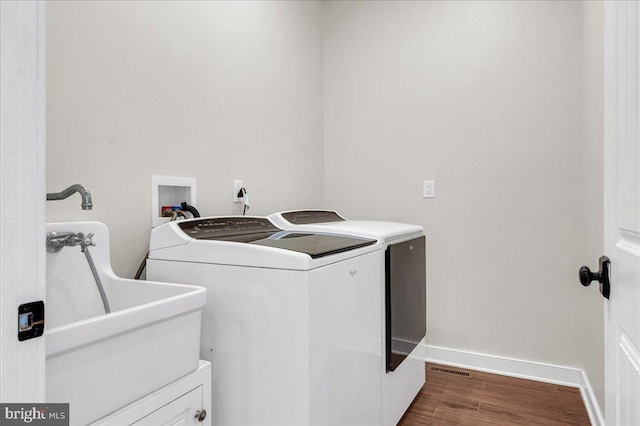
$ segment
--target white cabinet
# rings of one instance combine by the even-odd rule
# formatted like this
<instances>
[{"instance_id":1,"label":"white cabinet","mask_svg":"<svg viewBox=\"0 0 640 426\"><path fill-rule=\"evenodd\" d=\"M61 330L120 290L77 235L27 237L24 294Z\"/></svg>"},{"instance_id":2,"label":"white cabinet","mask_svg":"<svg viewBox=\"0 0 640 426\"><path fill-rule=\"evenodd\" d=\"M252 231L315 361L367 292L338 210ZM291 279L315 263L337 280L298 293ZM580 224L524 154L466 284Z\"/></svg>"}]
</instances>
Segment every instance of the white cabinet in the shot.
<instances>
[{"instance_id":1,"label":"white cabinet","mask_svg":"<svg viewBox=\"0 0 640 426\"><path fill-rule=\"evenodd\" d=\"M180 425L211 425L211 363L204 361L200 361L200 367L194 372L95 422L94 425L116 426L129 425L147 425L152 426L165 425L169 426Z\"/></svg>"},{"instance_id":2,"label":"white cabinet","mask_svg":"<svg viewBox=\"0 0 640 426\"><path fill-rule=\"evenodd\" d=\"M202 386L199 387L185 394L134 423L136 425L160 426L197 425L200 423L199 419L202 408L202 397L203 393ZM205 414L204 419L207 419Z\"/></svg>"}]
</instances>

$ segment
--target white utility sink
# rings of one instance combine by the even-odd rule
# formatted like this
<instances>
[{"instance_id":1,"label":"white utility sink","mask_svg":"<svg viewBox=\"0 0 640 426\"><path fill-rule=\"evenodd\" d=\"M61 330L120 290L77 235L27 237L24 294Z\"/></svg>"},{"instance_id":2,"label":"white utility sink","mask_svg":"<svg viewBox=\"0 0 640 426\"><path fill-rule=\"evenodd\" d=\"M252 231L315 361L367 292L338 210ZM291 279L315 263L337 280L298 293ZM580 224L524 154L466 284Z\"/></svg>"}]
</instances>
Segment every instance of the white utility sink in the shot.
<instances>
[{"instance_id":1,"label":"white utility sink","mask_svg":"<svg viewBox=\"0 0 640 426\"><path fill-rule=\"evenodd\" d=\"M47 231L93 234L92 240L96 245L88 247L112 311L106 315L98 289L87 260L79 247L65 247L57 253L47 253L47 289L45 334L46 340L46 402L70 402L70 424L89 424L128 404L196 370L199 364L201 310L206 302L206 290L201 287L117 278L111 268L109 249L109 234L106 226L98 222L47 223ZM131 264L137 264L138 259L133 259Z\"/></svg>"}]
</instances>

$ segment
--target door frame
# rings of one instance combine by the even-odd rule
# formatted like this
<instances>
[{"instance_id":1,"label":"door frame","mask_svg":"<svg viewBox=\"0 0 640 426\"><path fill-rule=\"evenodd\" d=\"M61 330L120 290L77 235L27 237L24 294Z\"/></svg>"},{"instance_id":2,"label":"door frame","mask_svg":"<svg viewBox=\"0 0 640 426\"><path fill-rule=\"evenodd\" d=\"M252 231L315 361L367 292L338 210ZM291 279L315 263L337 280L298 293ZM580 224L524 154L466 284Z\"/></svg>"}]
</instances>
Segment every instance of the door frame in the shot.
<instances>
[{"instance_id":1,"label":"door frame","mask_svg":"<svg viewBox=\"0 0 640 426\"><path fill-rule=\"evenodd\" d=\"M41 1L1 0L0 5L0 234L0 401L4 403L16 402L33 403L45 401L45 337L18 342L18 305L45 299L45 131L46 95L45 91L46 51L45 2Z\"/></svg>"},{"instance_id":2,"label":"door frame","mask_svg":"<svg viewBox=\"0 0 640 426\"><path fill-rule=\"evenodd\" d=\"M631 311L635 312L640 309L640 300L636 299L638 292L633 290L638 283L640 264L636 263L635 270L627 267L640 259L640 237L634 232L640 224L635 222L640 211L629 207L629 216L621 215L622 209L621 199L633 205L626 197L620 198L619 189L634 179L632 171L640 167L640 159L631 152L626 156L635 162L632 167L621 167L618 162L621 157L619 152L625 140L638 140L638 130L640 126L638 119L640 72L637 61L640 54L640 24L638 5L634 2L613 1L604 3L605 28L604 63L605 80L604 93L605 109L604 124L604 254L611 256L611 299L605 302L604 317L605 339L605 424L619 423L620 408L620 399L618 395L620 377L632 377L619 373L623 365L620 350L627 351L627 366L633 365L633 370L638 371L637 362L632 360L637 356L637 322L624 314ZM626 330L619 328L618 320L625 318L624 326L632 326ZM622 332L629 332L635 341L625 339ZM631 185L624 190L633 193L635 189ZM627 232L622 230L625 224L630 225Z\"/></svg>"}]
</instances>

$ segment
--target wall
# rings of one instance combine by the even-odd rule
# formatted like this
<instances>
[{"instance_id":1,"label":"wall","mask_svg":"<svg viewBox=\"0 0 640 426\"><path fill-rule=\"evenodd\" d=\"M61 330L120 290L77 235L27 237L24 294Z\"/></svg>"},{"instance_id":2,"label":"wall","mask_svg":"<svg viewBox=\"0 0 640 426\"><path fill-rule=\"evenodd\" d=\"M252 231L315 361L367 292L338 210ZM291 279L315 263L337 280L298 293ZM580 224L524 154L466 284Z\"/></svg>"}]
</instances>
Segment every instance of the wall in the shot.
<instances>
[{"instance_id":1,"label":"wall","mask_svg":"<svg viewBox=\"0 0 640 426\"><path fill-rule=\"evenodd\" d=\"M597 254L602 248L602 148L601 68L587 70L585 66L601 65L602 7L578 2L328 2L325 6L325 174L325 205L350 217L392 220L422 224L427 236L427 344L434 346L586 369L598 396L602 399L602 301L595 288L583 289L576 277L580 264L597 265ZM422 199L422 180L435 180L435 199ZM583 106L583 101L601 103Z\"/></svg>"},{"instance_id":2,"label":"wall","mask_svg":"<svg viewBox=\"0 0 640 426\"><path fill-rule=\"evenodd\" d=\"M604 37L604 11L602 2L584 2L582 31L583 37L582 101L583 111L580 181L582 185L582 224L583 234L576 249L579 257L576 264L589 264L592 270L598 266L597 259L603 254L604 242L604 173L603 169L604 109L604 71L603 67ZM583 320L588 326L584 331L582 349L584 368L589 378L600 406L604 411L604 300L595 288L589 288L588 302L583 305Z\"/></svg>"},{"instance_id":3,"label":"wall","mask_svg":"<svg viewBox=\"0 0 640 426\"><path fill-rule=\"evenodd\" d=\"M250 195L253 214L267 214L280 209L322 204L323 195L322 24L322 6L316 2L70 2L47 1L47 192L57 192L75 182L88 186L93 196L94 210L82 212L78 194L66 200L47 203L47 221L98 220L106 223L111 232L113 267L119 275L132 276L147 249L150 227L151 175L197 177L199 211L208 215L232 213L233 179L242 179Z\"/></svg>"},{"instance_id":4,"label":"wall","mask_svg":"<svg viewBox=\"0 0 640 426\"><path fill-rule=\"evenodd\" d=\"M591 2L328 2L324 5L306 2L48 2L48 41L47 189L54 192L78 181L93 190L95 209L81 212L79 198L47 203L47 221L96 219L105 222L112 231L113 263L118 274L132 276L147 247L151 174L198 177L198 208L205 214L231 214L231 180L243 179L250 193L255 215L290 208L323 206L337 209L348 217L403 221L424 225L428 238L428 341L430 345L585 369L603 407L602 301L594 286L584 290L577 281L577 269L583 264L595 266L602 249L602 3ZM426 200L421 197L421 183L428 178L436 181L436 199Z\"/></svg>"}]
</instances>

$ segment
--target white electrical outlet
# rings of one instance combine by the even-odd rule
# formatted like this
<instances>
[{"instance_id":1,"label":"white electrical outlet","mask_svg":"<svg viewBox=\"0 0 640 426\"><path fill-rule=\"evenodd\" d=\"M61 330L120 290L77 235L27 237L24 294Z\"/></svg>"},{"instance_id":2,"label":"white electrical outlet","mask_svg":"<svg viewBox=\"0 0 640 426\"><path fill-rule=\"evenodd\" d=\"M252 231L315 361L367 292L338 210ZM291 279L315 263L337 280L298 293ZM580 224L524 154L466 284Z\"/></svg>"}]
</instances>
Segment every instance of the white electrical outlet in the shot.
<instances>
[{"instance_id":1,"label":"white electrical outlet","mask_svg":"<svg viewBox=\"0 0 640 426\"><path fill-rule=\"evenodd\" d=\"M427 181L423 181L423 197L426 198L434 198L435 196L435 181L431 180Z\"/></svg>"},{"instance_id":2,"label":"white electrical outlet","mask_svg":"<svg viewBox=\"0 0 640 426\"><path fill-rule=\"evenodd\" d=\"M243 187L243 182L240 180L234 180L233 199L234 203L241 203L242 201L242 197L238 197L238 194Z\"/></svg>"}]
</instances>

